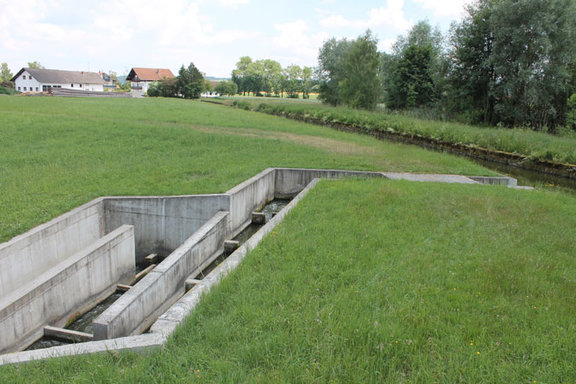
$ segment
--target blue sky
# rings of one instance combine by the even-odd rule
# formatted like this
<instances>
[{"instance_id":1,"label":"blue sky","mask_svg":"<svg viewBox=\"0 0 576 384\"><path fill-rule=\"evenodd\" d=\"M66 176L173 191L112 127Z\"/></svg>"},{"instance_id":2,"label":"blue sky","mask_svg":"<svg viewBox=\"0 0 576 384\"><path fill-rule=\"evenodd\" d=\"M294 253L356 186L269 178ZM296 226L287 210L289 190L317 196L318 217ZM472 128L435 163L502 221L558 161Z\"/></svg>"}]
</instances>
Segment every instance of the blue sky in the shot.
<instances>
[{"instance_id":1,"label":"blue sky","mask_svg":"<svg viewBox=\"0 0 576 384\"><path fill-rule=\"evenodd\" d=\"M241 55L256 59L275 59L283 65L315 66L318 50L324 41L330 38L355 38L369 28L379 40L380 50L388 51L398 35L404 35L417 21L426 19L446 33L451 21L461 20L463 6L471 0L316 0L274 1L270 0L98 0L0 0L0 62L7 62L13 74L30 61L38 61L49 69L104 71L113 70L120 75L128 72L131 67L156 67L169 68L176 72L182 64L187 65L192 62L203 72L210 76L228 77Z\"/></svg>"}]
</instances>

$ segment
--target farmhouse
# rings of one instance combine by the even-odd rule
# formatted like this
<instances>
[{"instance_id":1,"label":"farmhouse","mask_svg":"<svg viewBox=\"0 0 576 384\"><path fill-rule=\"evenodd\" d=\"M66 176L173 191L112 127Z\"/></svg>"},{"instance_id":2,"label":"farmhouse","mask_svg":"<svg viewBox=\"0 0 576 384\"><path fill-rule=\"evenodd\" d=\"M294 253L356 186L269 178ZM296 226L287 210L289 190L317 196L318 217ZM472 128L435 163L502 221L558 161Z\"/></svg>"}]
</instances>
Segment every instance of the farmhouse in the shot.
<instances>
[{"instance_id":1,"label":"farmhouse","mask_svg":"<svg viewBox=\"0 0 576 384\"><path fill-rule=\"evenodd\" d=\"M21 92L46 92L53 88L75 89L87 91L103 91L105 82L100 74L92 72L71 71L46 69L22 68L11 80L15 85L15 89Z\"/></svg>"},{"instance_id":2,"label":"farmhouse","mask_svg":"<svg viewBox=\"0 0 576 384\"><path fill-rule=\"evenodd\" d=\"M131 81L131 86L133 90L140 90L144 93L146 93L151 83L159 81L165 79L170 79L175 77L170 69L152 68L132 68L127 77L126 80Z\"/></svg>"}]
</instances>

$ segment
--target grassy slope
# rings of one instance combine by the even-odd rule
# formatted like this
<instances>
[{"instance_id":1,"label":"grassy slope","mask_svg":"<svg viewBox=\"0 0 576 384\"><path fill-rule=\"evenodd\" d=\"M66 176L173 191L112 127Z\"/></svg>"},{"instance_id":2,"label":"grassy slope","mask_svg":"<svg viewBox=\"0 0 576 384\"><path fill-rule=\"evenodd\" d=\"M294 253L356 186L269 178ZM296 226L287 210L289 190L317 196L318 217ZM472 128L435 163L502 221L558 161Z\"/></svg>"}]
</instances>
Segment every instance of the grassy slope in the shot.
<instances>
[{"instance_id":1,"label":"grassy slope","mask_svg":"<svg viewBox=\"0 0 576 384\"><path fill-rule=\"evenodd\" d=\"M367 130L381 130L391 132L400 132L440 140L451 143L464 144L474 147L481 147L496 151L501 151L520 154L534 159L554 161L572 164L576 164L576 136L560 137L524 129L514 129L491 127L480 127L448 122L432 121L394 114L378 112L372 112L350 109L343 107L333 107L324 105L317 102L293 101L274 99L264 99L236 98L242 106L247 106L265 112L278 114L282 113L300 117L313 117L329 123L342 123L357 126Z\"/></svg>"},{"instance_id":2,"label":"grassy slope","mask_svg":"<svg viewBox=\"0 0 576 384\"><path fill-rule=\"evenodd\" d=\"M285 220L222 284L208 295L164 349L145 357L129 354L108 354L0 368L0 381L74 383L107 382L195 382L378 383L442 382L493 383L574 382L576 300L573 294L576 282L575 243L571 229L576 225L576 198L558 193L510 190L500 187L431 184L369 180L323 181Z\"/></svg>"},{"instance_id":3,"label":"grassy slope","mask_svg":"<svg viewBox=\"0 0 576 384\"><path fill-rule=\"evenodd\" d=\"M471 174L485 174L490 172L461 158L433 153L409 147L382 143L371 139L340 133L324 128L285 120L265 115L202 103L167 99L84 99L5 97L0 100L0 212L0 242L6 240L98 196L107 195L149 195L211 193L223 192L270 166L340 168L367 170L393 170Z\"/></svg>"}]
</instances>

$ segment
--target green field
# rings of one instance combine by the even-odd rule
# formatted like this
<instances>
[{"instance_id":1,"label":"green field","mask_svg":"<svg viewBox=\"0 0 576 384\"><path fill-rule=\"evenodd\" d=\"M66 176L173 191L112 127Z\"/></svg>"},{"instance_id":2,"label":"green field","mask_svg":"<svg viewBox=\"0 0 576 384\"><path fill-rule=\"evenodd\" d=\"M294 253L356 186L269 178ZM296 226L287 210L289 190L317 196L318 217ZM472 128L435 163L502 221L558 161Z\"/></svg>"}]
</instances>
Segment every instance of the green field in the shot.
<instances>
[{"instance_id":1,"label":"green field","mask_svg":"<svg viewBox=\"0 0 576 384\"><path fill-rule=\"evenodd\" d=\"M69 358L0 368L0 383L91 383L95 382L152 383L190 382L377 383L494 383L575 382L576 340L576 273L574 228L576 224L576 197L557 192L512 190L502 187L399 182L380 180L322 181L220 286L211 291L164 348L145 355L117 353ZM98 100L8 97L0 99L0 136L4 148L0 155L0 236L5 240L99 195L210 193L224 191L268 167L310 167L465 174L491 173L464 159L250 112L183 100Z\"/></svg>"},{"instance_id":2,"label":"green field","mask_svg":"<svg viewBox=\"0 0 576 384\"><path fill-rule=\"evenodd\" d=\"M174 99L78 99L26 97L2 97L0 101L0 210L0 241L4 241L96 197L106 195L149 195L215 193L224 192L268 167L296 167L469 174L492 174L487 170L461 158L429 152L408 146L394 145L306 124L302 124L257 113L236 110L227 107Z\"/></svg>"},{"instance_id":3,"label":"green field","mask_svg":"<svg viewBox=\"0 0 576 384\"><path fill-rule=\"evenodd\" d=\"M327 106L318 102L308 102L301 100L243 98L238 97L222 100L222 102L232 105L233 103L242 108L295 118L311 118L329 124L345 124L358 128L364 132L379 131L416 136L456 144L463 144L468 146L485 148L494 151L500 151L522 155L530 159L576 164L576 134L572 131L567 132L563 135L556 135L525 129L516 129L493 127L482 127L450 122L435 121L425 120L395 113L390 113L378 111L374 112L338 107Z\"/></svg>"}]
</instances>

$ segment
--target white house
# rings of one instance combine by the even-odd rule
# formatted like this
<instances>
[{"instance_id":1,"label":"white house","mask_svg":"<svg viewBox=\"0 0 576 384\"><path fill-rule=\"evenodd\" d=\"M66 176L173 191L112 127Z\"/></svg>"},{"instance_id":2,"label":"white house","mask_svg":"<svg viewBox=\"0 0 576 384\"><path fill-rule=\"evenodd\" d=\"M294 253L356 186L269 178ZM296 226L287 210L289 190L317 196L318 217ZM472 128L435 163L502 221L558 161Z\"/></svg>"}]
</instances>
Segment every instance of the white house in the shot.
<instances>
[{"instance_id":1,"label":"white house","mask_svg":"<svg viewBox=\"0 0 576 384\"><path fill-rule=\"evenodd\" d=\"M70 71L46 69L22 68L11 80L15 85L15 89L21 92L46 92L53 88L59 88L80 90L89 91L104 91L104 84L106 83L98 73L90 72Z\"/></svg>"},{"instance_id":2,"label":"white house","mask_svg":"<svg viewBox=\"0 0 576 384\"><path fill-rule=\"evenodd\" d=\"M154 68L132 68L127 77L126 78L127 81L131 81L131 86L133 90L140 90L144 93L146 93L150 85L155 82L166 79L170 79L175 77L170 69Z\"/></svg>"}]
</instances>

